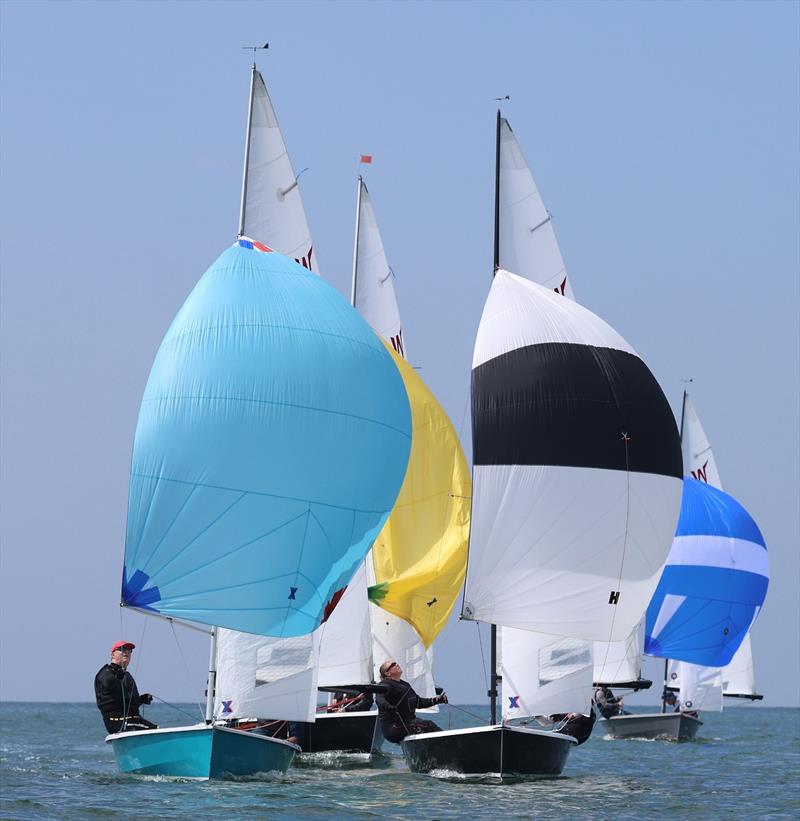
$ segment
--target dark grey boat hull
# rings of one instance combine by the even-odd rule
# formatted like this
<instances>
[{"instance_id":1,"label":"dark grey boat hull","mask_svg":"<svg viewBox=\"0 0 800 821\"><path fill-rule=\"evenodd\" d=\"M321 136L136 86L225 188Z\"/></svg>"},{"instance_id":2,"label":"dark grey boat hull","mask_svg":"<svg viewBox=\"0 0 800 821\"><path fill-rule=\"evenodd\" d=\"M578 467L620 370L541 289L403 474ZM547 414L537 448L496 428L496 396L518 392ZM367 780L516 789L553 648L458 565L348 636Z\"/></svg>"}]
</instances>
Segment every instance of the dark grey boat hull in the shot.
<instances>
[{"instance_id":1,"label":"dark grey boat hull","mask_svg":"<svg viewBox=\"0 0 800 821\"><path fill-rule=\"evenodd\" d=\"M650 714L634 714L617 716L604 720L601 729L614 737L623 739L628 738L661 739L677 741L689 740L695 737L702 722L698 718L682 713L652 713Z\"/></svg>"},{"instance_id":2,"label":"dark grey boat hull","mask_svg":"<svg viewBox=\"0 0 800 821\"><path fill-rule=\"evenodd\" d=\"M306 743L301 743L302 751L313 753L335 751L372 753L381 738L376 736L377 711L371 712L345 713L336 713L317 717L314 723L308 725L308 738Z\"/></svg>"},{"instance_id":3,"label":"dark grey boat hull","mask_svg":"<svg viewBox=\"0 0 800 821\"><path fill-rule=\"evenodd\" d=\"M410 769L414 772L424 773L439 770L475 775L488 774L503 776L526 775L557 775L562 773L570 748L577 743L572 737L556 733L517 727L496 726L437 732L406 737L401 743L404 755Z\"/></svg>"}]
</instances>

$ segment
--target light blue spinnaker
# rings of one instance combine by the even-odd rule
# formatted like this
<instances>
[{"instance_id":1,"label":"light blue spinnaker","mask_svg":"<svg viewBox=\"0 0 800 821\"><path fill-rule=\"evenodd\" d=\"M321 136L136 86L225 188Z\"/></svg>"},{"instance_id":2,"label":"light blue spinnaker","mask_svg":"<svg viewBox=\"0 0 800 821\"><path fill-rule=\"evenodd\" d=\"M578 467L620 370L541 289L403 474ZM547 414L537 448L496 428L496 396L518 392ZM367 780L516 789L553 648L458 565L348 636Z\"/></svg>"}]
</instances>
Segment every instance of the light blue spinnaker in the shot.
<instances>
[{"instance_id":1,"label":"light blue spinnaker","mask_svg":"<svg viewBox=\"0 0 800 821\"><path fill-rule=\"evenodd\" d=\"M673 659L711 667L722 667L728 664L749 630L765 599L769 580L769 567L765 541L753 518L733 497L719 489L692 478L685 478L681 512L675 538L662 575L646 614L645 651L648 655Z\"/></svg>"},{"instance_id":2,"label":"light blue spinnaker","mask_svg":"<svg viewBox=\"0 0 800 821\"><path fill-rule=\"evenodd\" d=\"M242 239L210 266L176 317L159 349L142 401L133 452L122 598L123 604L171 616L263 635L294 636L312 632L322 621L326 604L351 578L389 514L405 475L411 440L411 415L403 382L388 353L367 324L337 291L306 269L278 253L260 251L257 244Z\"/></svg>"}]
</instances>

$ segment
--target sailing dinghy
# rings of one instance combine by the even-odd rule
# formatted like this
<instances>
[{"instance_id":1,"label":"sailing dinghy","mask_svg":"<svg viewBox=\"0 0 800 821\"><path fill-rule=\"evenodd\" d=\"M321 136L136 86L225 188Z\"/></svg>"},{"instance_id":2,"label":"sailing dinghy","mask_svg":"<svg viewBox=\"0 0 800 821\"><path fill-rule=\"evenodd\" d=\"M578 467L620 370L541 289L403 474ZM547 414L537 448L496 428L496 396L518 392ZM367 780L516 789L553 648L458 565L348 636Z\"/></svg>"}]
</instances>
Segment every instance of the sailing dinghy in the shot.
<instances>
[{"instance_id":1,"label":"sailing dinghy","mask_svg":"<svg viewBox=\"0 0 800 821\"><path fill-rule=\"evenodd\" d=\"M286 770L298 748L294 744L224 726L224 715L215 714L217 627L287 640L301 639L316 631L359 566L392 509L407 468L411 439L411 416L402 379L389 354L366 323L337 292L305 268L256 241L241 238L206 271L173 322L157 354L142 401L133 450L121 604L147 614L212 626L211 657L205 722L196 726L121 733L107 737L122 772L200 778ZM274 708L289 718L313 720L316 691L316 664L282 677Z\"/></svg>"},{"instance_id":2,"label":"sailing dinghy","mask_svg":"<svg viewBox=\"0 0 800 821\"><path fill-rule=\"evenodd\" d=\"M680 741L693 738L702 724L696 713L723 710L723 669L734 660L763 604L769 580L768 556L764 539L752 518L737 501L723 491L711 448L685 391L681 424L685 464L690 475L685 478L681 514L675 539L657 589L647 611L644 653L666 659L661 713L631 714L612 717L604 723L610 735L620 738L661 738ZM678 693L678 712L667 712L667 694L671 691Z\"/></svg>"},{"instance_id":3,"label":"sailing dinghy","mask_svg":"<svg viewBox=\"0 0 800 821\"><path fill-rule=\"evenodd\" d=\"M476 338L472 377L473 473L472 529L462 618L503 626L503 666L508 652L505 628L531 633L530 642L541 642L544 652L530 652L530 643L520 642L522 651L528 652L530 677L546 686L556 653L551 646L565 638L585 643L571 649L574 663L563 666L562 679L573 683L553 695L548 711L567 694L581 694L583 710L588 707L592 681L591 641L623 641L640 620L668 551L680 504L681 460L678 433L668 403L653 375L627 342L604 321L566 296L565 275L545 286L501 268L500 170L501 142L508 126L498 113L495 243L496 270ZM549 775L561 773L575 737L520 724L497 724L493 714L491 726L405 737L401 745L412 771L444 770L505 775ZM504 716L522 700L520 694L505 694ZM528 229L531 238L544 220ZM535 694L529 712L538 712Z\"/></svg>"}]
</instances>

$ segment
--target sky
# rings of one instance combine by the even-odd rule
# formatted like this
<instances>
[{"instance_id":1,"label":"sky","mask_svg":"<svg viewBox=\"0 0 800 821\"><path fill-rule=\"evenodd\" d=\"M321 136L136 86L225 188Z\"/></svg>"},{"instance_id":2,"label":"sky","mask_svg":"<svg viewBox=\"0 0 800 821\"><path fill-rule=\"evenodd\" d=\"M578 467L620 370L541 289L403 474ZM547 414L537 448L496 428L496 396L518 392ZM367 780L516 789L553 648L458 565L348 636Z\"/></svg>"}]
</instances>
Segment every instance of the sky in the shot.
<instances>
[{"instance_id":1,"label":"sky","mask_svg":"<svg viewBox=\"0 0 800 821\"><path fill-rule=\"evenodd\" d=\"M765 535L773 575L765 606L752 632L757 684L767 706L800 706L800 513L800 238L800 4L793 2L499 2L445 3L45 2L0 2L0 138L1 410L0 699L89 702L94 673L107 660L111 643L122 637L140 644L132 668L141 687L169 701L201 701L207 661L207 637L119 609L131 449L138 408L153 358L169 323L197 280L236 235L251 54L241 47L270 42L257 58L276 110L301 187L321 270L332 284L349 297L357 159L364 152L375 158L365 172L395 280L408 356L450 415L469 455L468 391L474 337L491 278L495 111L499 96L549 209L578 300L618 329L650 366L678 415L686 386L713 446L725 489L746 506ZM436 677L457 703L477 703L485 699L488 650L485 631L454 617L436 643ZM649 661L644 672L658 679L661 662Z\"/></svg>"}]
</instances>

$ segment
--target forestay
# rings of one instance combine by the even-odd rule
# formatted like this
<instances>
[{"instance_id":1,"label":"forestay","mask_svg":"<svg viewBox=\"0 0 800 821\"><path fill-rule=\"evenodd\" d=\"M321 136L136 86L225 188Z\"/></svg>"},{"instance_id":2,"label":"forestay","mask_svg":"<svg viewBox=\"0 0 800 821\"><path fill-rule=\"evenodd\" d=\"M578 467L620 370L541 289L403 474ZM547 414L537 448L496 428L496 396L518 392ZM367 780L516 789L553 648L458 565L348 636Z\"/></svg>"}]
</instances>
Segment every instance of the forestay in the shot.
<instances>
[{"instance_id":1,"label":"forestay","mask_svg":"<svg viewBox=\"0 0 800 821\"><path fill-rule=\"evenodd\" d=\"M570 298L574 298L571 284L557 241L549 213L545 207L520 146L507 120L500 118L499 205L499 257L500 267L531 280Z\"/></svg>"},{"instance_id":2,"label":"forestay","mask_svg":"<svg viewBox=\"0 0 800 821\"><path fill-rule=\"evenodd\" d=\"M740 504L725 492L699 481L687 478L684 482L682 508L675 539L658 586L646 614L645 652L651 655L720 668L729 663L756 618L765 598L769 579L768 557L765 542L755 522Z\"/></svg>"},{"instance_id":3,"label":"forestay","mask_svg":"<svg viewBox=\"0 0 800 821\"><path fill-rule=\"evenodd\" d=\"M333 288L281 254L255 251L256 244L244 239L224 252L203 276L173 322L157 354L141 406L133 452L122 600L125 605L184 619L265 635L294 636L311 632L320 625L335 593L347 585L390 513L407 468L411 437L411 417L403 382L392 359L364 321Z\"/></svg>"},{"instance_id":4,"label":"forestay","mask_svg":"<svg viewBox=\"0 0 800 821\"><path fill-rule=\"evenodd\" d=\"M244 193L243 235L253 238L296 260L300 264L318 274L319 268L297 181L266 86L260 73L253 67L251 107L251 117L249 125L249 152L246 158Z\"/></svg>"},{"instance_id":5,"label":"forestay","mask_svg":"<svg viewBox=\"0 0 800 821\"><path fill-rule=\"evenodd\" d=\"M682 443L684 467L684 473L719 489L723 489L712 447L699 419L697 412L688 396L684 396L684 410Z\"/></svg>"},{"instance_id":6,"label":"forestay","mask_svg":"<svg viewBox=\"0 0 800 821\"><path fill-rule=\"evenodd\" d=\"M463 613L466 618L545 633L599 641L625 640L637 623L655 587L674 532L681 496L681 460L678 433L667 400L648 368L619 334L588 310L546 288L503 270L497 271L480 323L473 360L472 397L474 481L470 556Z\"/></svg>"}]
</instances>

